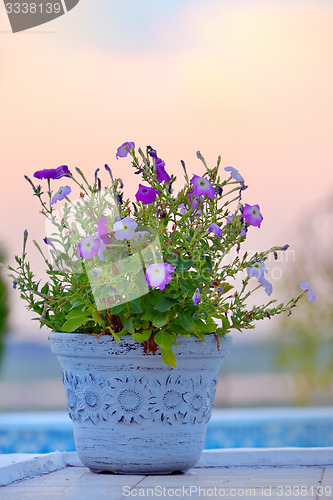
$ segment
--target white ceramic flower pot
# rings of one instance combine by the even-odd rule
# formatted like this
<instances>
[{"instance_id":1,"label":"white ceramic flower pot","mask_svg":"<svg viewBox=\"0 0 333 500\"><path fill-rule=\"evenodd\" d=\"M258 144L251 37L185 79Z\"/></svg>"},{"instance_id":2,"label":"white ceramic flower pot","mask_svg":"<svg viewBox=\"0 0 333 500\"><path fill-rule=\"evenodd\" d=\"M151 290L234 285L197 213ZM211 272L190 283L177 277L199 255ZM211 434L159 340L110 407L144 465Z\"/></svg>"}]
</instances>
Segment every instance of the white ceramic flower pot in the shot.
<instances>
[{"instance_id":1,"label":"white ceramic flower pot","mask_svg":"<svg viewBox=\"0 0 333 500\"><path fill-rule=\"evenodd\" d=\"M174 350L177 361L177 368L169 367L162 362L160 352L145 354L143 345L136 343L132 337L123 338L121 343L114 341L111 336L94 337L89 335L51 332L50 337L51 349L57 356L62 368L69 415L73 422L74 434L77 451L82 462L94 472L109 471L126 474L164 474L176 471L185 471L194 466L200 458L204 442L207 424L210 417L216 388L217 374L224 357L230 352L231 334L219 339L220 345L218 350L215 335L205 335L206 343L194 337L177 339L178 346Z\"/></svg>"}]
</instances>

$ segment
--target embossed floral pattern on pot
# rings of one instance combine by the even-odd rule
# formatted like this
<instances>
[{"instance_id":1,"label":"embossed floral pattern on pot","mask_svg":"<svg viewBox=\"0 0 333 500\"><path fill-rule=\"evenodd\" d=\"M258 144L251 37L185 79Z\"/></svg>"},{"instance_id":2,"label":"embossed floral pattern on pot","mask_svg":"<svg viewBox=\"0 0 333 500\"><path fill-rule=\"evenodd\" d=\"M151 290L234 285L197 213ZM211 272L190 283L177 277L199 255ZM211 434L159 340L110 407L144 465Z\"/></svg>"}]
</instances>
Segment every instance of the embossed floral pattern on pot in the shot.
<instances>
[{"instance_id":1,"label":"embossed floral pattern on pot","mask_svg":"<svg viewBox=\"0 0 333 500\"><path fill-rule=\"evenodd\" d=\"M95 425L99 419L103 420L107 420L107 413L110 403L110 396L107 390L107 385L103 377L100 376L96 377L92 374L88 374L86 377L82 377L74 375L70 372L63 372L63 381L66 389L67 407L70 418L74 421L82 421L91 420Z\"/></svg>"},{"instance_id":2,"label":"embossed floral pattern on pot","mask_svg":"<svg viewBox=\"0 0 333 500\"><path fill-rule=\"evenodd\" d=\"M183 419L184 423L191 422L193 423L198 422L200 423L209 421L211 414L211 402L212 398L210 389L210 385L213 387L213 384L207 384L203 380L201 376L197 380L191 379L188 382L188 391L183 395L184 399L188 405L188 409ZM214 389L213 395L214 394L216 381L215 380Z\"/></svg>"},{"instance_id":3,"label":"embossed floral pattern on pot","mask_svg":"<svg viewBox=\"0 0 333 500\"><path fill-rule=\"evenodd\" d=\"M90 374L82 380L80 379L75 392L79 402L79 410L81 414L82 421L91 420L95 425L98 420L107 420L107 411L111 402L111 397L107 390L107 386L104 379L101 377L96 377L92 374Z\"/></svg>"},{"instance_id":4,"label":"embossed floral pattern on pot","mask_svg":"<svg viewBox=\"0 0 333 500\"><path fill-rule=\"evenodd\" d=\"M186 413L187 407L184 396L187 390L186 380L179 376L177 377L169 375L165 381L156 381L154 389L154 406L153 410L154 414L154 420L158 419L165 423L171 424L177 420L181 420L183 415Z\"/></svg>"},{"instance_id":5,"label":"embossed floral pattern on pot","mask_svg":"<svg viewBox=\"0 0 333 500\"><path fill-rule=\"evenodd\" d=\"M123 379L121 378L113 378L109 381L110 395L110 413L115 417L118 422L122 421L128 424L135 422L139 423L143 419L152 419L151 407L152 395L148 387L148 383L146 377L137 378L133 376L130 376Z\"/></svg>"},{"instance_id":6,"label":"embossed floral pattern on pot","mask_svg":"<svg viewBox=\"0 0 333 500\"><path fill-rule=\"evenodd\" d=\"M107 380L100 376L95 376L90 373L86 376L79 376L63 371L63 379L66 392L68 411L71 419L78 422L90 420L94 425L99 420L113 420L127 424L138 423L145 419L150 419L171 425L177 422L188 423L197 423L208 422L211 414L211 406L215 392L216 380L205 381L202 376L188 378L181 376L168 375L166 379L161 378L150 382L143 376L139 378L133 376L113 377Z\"/></svg>"}]
</instances>

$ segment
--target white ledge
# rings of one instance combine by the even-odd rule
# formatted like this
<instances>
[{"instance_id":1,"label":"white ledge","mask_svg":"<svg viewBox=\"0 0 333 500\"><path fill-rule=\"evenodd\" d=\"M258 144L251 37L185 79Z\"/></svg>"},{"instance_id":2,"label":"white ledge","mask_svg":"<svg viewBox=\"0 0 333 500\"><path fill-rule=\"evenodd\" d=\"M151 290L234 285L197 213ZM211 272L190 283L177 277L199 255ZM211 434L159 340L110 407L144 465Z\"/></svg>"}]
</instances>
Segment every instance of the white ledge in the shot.
<instances>
[{"instance_id":1,"label":"white ledge","mask_svg":"<svg viewBox=\"0 0 333 500\"><path fill-rule=\"evenodd\" d=\"M25 454L21 455L17 454L2 455L0 463L0 486L4 486L20 480L36 477L70 466L82 466L76 452L60 452L56 451L48 454L32 455Z\"/></svg>"},{"instance_id":2,"label":"white ledge","mask_svg":"<svg viewBox=\"0 0 333 500\"><path fill-rule=\"evenodd\" d=\"M197 467L249 467L272 466L318 466L333 465L333 447L300 448L296 447L287 447L283 448L236 448L224 449L204 450Z\"/></svg>"},{"instance_id":3,"label":"white ledge","mask_svg":"<svg viewBox=\"0 0 333 500\"><path fill-rule=\"evenodd\" d=\"M309 466L320 466L333 465L333 447L327 447L323 448L242 448L207 450L203 451L201 458L196 468L226 467L268 467L281 466L286 467ZM56 451L48 454L31 455L27 454L14 454L2 455L0 459L0 486L5 486L21 480L36 477L62 469L68 466L77 467L84 467L78 457L76 452L60 452Z\"/></svg>"}]
</instances>

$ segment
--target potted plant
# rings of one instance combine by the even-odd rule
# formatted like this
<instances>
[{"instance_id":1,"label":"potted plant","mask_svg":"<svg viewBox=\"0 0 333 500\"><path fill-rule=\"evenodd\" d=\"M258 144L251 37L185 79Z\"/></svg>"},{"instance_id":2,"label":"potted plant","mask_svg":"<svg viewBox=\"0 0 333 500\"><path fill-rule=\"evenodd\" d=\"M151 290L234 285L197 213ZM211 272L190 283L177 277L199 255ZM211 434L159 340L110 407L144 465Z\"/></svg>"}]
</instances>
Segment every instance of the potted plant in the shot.
<instances>
[{"instance_id":1,"label":"potted plant","mask_svg":"<svg viewBox=\"0 0 333 500\"><path fill-rule=\"evenodd\" d=\"M273 288L266 276L265 260L272 253L275 258L289 246L277 246L251 256L239 253L248 231L260 226L263 219L258 205L243 204L242 195L247 187L241 174L232 167L224 167L225 179L219 176L220 156L214 168L209 168L200 152L196 156L202 162L204 173L189 176L183 160L184 186L176 193L176 177L167 173L164 162L152 147L136 152L134 143L126 142L117 149L117 159L131 155L134 172L139 180L134 202L124 198L122 179L114 177L108 165L104 166L110 178L108 187L103 188L97 168L91 184L80 169L76 168L76 177L67 166L35 172L34 177L46 181L47 190L26 177L41 205L41 212L46 218L45 248L34 241L46 264L47 280L35 276L26 257L27 230L24 235L22 256L16 256L16 266L9 267L14 283L41 325L50 328L51 349L57 355L62 367L69 414L73 422L77 450L82 462L95 472L107 470L119 473L164 473L190 469L199 459L213 402L218 369L231 344L230 331L253 328L256 321L292 310L306 290L313 301L315 294L305 282L301 284L302 292L285 304L269 300L263 305L247 306L248 298L262 287L270 297Z\"/></svg>"}]
</instances>

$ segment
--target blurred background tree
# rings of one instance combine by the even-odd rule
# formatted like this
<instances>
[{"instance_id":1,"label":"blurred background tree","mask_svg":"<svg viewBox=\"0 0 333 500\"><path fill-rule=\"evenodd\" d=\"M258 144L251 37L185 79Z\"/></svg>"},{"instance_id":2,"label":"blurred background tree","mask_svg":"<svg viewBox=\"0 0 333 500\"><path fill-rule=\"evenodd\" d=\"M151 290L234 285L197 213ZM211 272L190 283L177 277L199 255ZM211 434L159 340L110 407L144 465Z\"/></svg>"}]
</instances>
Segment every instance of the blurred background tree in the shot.
<instances>
[{"instance_id":1,"label":"blurred background tree","mask_svg":"<svg viewBox=\"0 0 333 500\"><path fill-rule=\"evenodd\" d=\"M333 240L333 195L325 199L305 213L298 227L298 240L300 244L295 253L295 262L290 266L292 270L287 278L284 277L284 283L288 288L288 292L293 292L297 288L300 281L307 281L317 294L315 305L304 300L298 308L294 309L291 316L282 318L278 325L279 346L277 352L277 365L293 372L295 399L296 404L333 404L333 252L332 248Z\"/></svg>"},{"instance_id":2,"label":"blurred background tree","mask_svg":"<svg viewBox=\"0 0 333 500\"><path fill-rule=\"evenodd\" d=\"M3 279L2 273L3 271L0 266L0 369L1 367L2 358L4 347L4 338L7 332L8 305L8 300L7 289ZM4 261L3 260L3 256L0 252L0 262Z\"/></svg>"}]
</instances>

